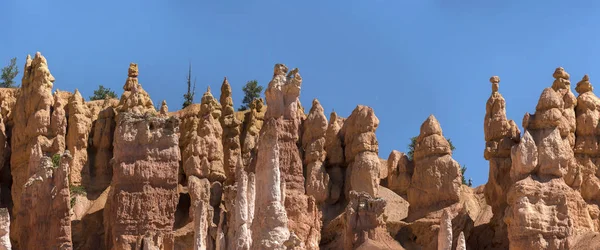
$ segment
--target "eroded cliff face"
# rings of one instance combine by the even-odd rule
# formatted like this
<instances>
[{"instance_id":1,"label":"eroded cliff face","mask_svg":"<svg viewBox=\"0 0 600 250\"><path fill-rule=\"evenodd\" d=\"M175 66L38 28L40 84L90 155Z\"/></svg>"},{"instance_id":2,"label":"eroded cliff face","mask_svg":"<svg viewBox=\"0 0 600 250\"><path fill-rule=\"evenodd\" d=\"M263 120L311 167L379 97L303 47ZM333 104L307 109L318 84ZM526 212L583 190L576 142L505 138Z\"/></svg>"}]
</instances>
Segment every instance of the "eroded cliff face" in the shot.
<instances>
[{"instance_id":1,"label":"eroded cliff face","mask_svg":"<svg viewBox=\"0 0 600 250\"><path fill-rule=\"evenodd\" d=\"M130 64L122 98L86 102L77 90L73 94L52 89L54 81L45 58L39 54L27 60L21 89L0 89L0 146L2 206L9 209L0 211L0 249L36 249L41 246L56 249L404 249L594 249L598 233L600 178L597 164L600 154L597 140L600 104L587 75L577 85L578 98L571 92L570 76L563 68L556 68L553 85L542 92L535 114L525 114L522 135L516 123L506 117L506 101L499 92L499 77L491 77L492 93L487 103L484 121L485 157L490 163L490 177L485 187L470 188L461 184L460 164L452 158L452 150L433 114L424 121L416 141L413 160L400 151L393 150L387 159L380 159L376 131L380 121L370 107L358 105L346 119L333 112L327 117L319 101L315 99L307 115L299 100L302 78L297 70L278 63L263 99L254 99L247 111L235 112L230 82L224 79L218 101L208 88L199 103L171 113L165 101L157 111L149 95L138 81L139 70L136 63Z\"/></svg>"},{"instance_id":2,"label":"eroded cliff face","mask_svg":"<svg viewBox=\"0 0 600 250\"><path fill-rule=\"evenodd\" d=\"M166 118L157 117L149 114L138 114L126 111L119 114L117 127L115 133L113 167L113 176L104 213L106 245L109 249L140 249L144 244L148 244L159 249L173 249L173 225L179 194L177 190L178 180L177 176L180 158L178 133L179 121L176 117Z\"/></svg>"},{"instance_id":3,"label":"eroded cliff face","mask_svg":"<svg viewBox=\"0 0 600 250\"><path fill-rule=\"evenodd\" d=\"M49 164L50 158L65 151L66 117L64 108L66 104L62 98L52 94L52 90L54 79L48 68L47 60L38 52L32 60L28 55L23 73L22 86L13 111L13 119L14 123L11 140L11 169L13 185L11 190L13 205L13 214L17 215L11 226L11 237L16 248L30 248L36 244L47 244L54 247L70 246L70 224L62 222L65 215L68 223L69 195L68 184L62 183L68 174L69 169L67 165L56 170ZM28 228L38 228L42 232L55 231L47 233L28 237L29 233ZM56 207L57 211L48 220L49 211L48 206ZM57 193L61 193L61 198L48 199ZM39 201L31 196L43 196ZM49 233L56 238L48 237Z\"/></svg>"}]
</instances>

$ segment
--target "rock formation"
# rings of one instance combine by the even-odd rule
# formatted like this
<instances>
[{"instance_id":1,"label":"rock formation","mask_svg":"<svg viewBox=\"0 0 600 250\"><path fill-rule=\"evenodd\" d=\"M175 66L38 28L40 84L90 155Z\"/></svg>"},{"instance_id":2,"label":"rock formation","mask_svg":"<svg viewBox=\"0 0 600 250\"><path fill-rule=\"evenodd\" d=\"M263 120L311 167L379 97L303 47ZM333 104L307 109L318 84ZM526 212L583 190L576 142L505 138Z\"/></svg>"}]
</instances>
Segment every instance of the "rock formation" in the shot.
<instances>
[{"instance_id":1,"label":"rock formation","mask_svg":"<svg viewBox=\"0 0 600 250\"><path fill-rule=\"evenodd\" d=\"M443 214L440 221L440 227L438 233L438 245L437 249L440 250L452 250L452 218L448 211L449 210L444 210Z\"/></svg>"},{"instance_id":2,"label":"rock formation","mask_svg":"<svg viewBox=\"0 0 600 250\"><path fill-rule=\"evenodd\" d=\"M40 207L22 206L22 201L27 198L27 193L24 193L25 186L33 175L38 174L46 168L38 159L48 154L52 156L64 150L66 129L66 119L63 101L57 96L53 96L51 91L55 80L49 70L46 59L38 51L33 60L28 55L23 73L22 86L13 111L13 128L11 140L11 168L13 183L11 191L14 203L13 214L26 214L31 213L34 217L36 212L47 209L43 204L50 201L43 200ZM11 238L16 248L23 246L32 246L32 242L36 242L36 237L29 237L26 242L20 241L29 233L21 216L16 216L14 223L11 223ZM51 190L45 190L51 186L40 187L36 184L27 190L33 192L39 187L42 196ZM63 232L70 235L70 228L62 228ZM62 216L58 210L56 216ZM39 242L43 242L42 235Z\"/></svg>"},{"instance_id":3,"label":"rock formation","mask_svg":"<svg viewBox=\"0 0 600 250\"><path fill-rule=\"evenodd\" d=\"M109 186L112 179L113 168L110 160L113 158L113 143L116 126L116 112L114 107L108 106L100 111L96 118L92 123L92 128L89 136L88 155L88 175L83 180L90 184L86 185L89 191L101 192Z\"/></svg>"},{"instance_id":4,"label":"rock formation","mask_svg":"<svg viewBox=\"0 0 600 250\"><path fill-rule=\"evenodd\" d=\"M452 153L450 145L442 133L441 126L434 116L430 115L427 119L421 126L414 153L414 172L411 179L411 183L407 195L408 201L410 204L410 213L426 214L428 212L451 205L458 202L461 183L460 165L452 158Z\"/></svg>"},{"instance_id":5,"label":"rock formation","mask_svg":"<svg viewBox=\"0 0 600 250\"><path fill-rule=\"evenodd\" d=\"M253 169L251 162L255 158L257 153L256 150L258 144L259 134L263 124L266 110L262 98L257 98L259 99L254 99L250 105L250 109L248 113L246 113L247 118L244 120L243 127L243 131L240 137L242 159L245 167Z\"/></svg>"},{"instance_id":6,"label":"rock formation","mask_svg":"<svg viewBox=\"0 0 600 250\"><path fill-rule=\"evenodd\" d=\"M526 114L523 121L523 126L526 130L519 144L512 146L511 165L507 170L510 174L504 177L507 184L503 194L506 210L493 212L496 219L504 211L503 220L507 227L510 249L568 249L570 237L598 230L593 218L597 216L597 209L586 202L581 193L575 190L581 188L583 177L594 182L595 169L589 155L594 155L593 145L595 130L594 123L595 97L591 92L591 85L587 76L579 83L577 89L580 93L580 98L576 99L570 91L569 74L562 68L557 68L553 75L555 80L551 88L546 88L540 97L535 114ZM501 150L491 151L496 154ZM579 99L582 103L578 104Z\"/></svg>"},{"instance_id":7,"label":"rock formation","mask_svg":"<svg viewBox=\"0 0 600 250\"><path fill-rule=\"evenodd\" d=\"M220 104L222 109L222 113L220 117L220 122L223 129L222 143L223 147L224 168L227 179L226 184L233 184L237 178L235 176L236 172L237 162L240 158L241 154L240 133L240 126L241 122L235 117L235 113L231 88L226 77L222 84L221 89Z\"/></svg>"},{"instance_id":8,"label":"rock formation","mask_svg":"<svg viewBox=\"0 0 600 250\"><path fill-rule=\"evenodd\" d=\"M577 105L575 110L576 114L576 138L574 150L576 161L580 167L579 172L579 176L575 177L577 181L574 180L573 186L580 186L582 197L588 202L596 204L600 204L600 180L598 176L598 160L600 157L600 149L598 146L598 137L600 133L598 126L600 119L600 99L592 92L593 88L586 74L581 81L577 85L576 89L579 94L577 98Z\"/></svg>"},{"instance_id":9,"label":"rock formation","mask_svg":"<svg viewBox=\"0 0 600 250\"><path fill-rule=\"evenodd\" d=\"M456 248L456 250L466 250L466 242L465 237L463 232L461 232L459 236Z\"/></svg>"},{"instance_id":10,"label":"rock formation","mask_svg":"<svg viewBox=\"0 0 600 250\"><path fill-rule=\"evenodd\" d=\"M84 100L77 88L69 100L68 105L68 127L66 144L67 148L71 153L73 157L73 161L69 164L71 168L70 177L70 185L79 186L82 184L82 171L87 167L88 154L87 150L88 144L88 138L92 124L90 117L90 115Z\"/></svg>"},{"instance_id":11,"label":"rock formation","mask_svg":"<svg viewBox=\"0 0 600 250\"><path fill-rule=\"evenodd\" d=\"M118 107L118 112L131 112L137 114L143 114L148 113L155 114L156 110L153 103L148 94L142 87L137 78L139 74L138 66L134 63L130 63L128 71L128 77L124 86L124 91L121 97Z\"/></svg>"},{"instance_id":12,"label":"rock formation","mask_svg":"<svg viewBox=\"0 0 600 250\"><path fill-rule=\"evenodd\" d=\"M507 248L506 231L506 227L502 220L506 205L506 193L512 183L511 176L511 167L512 163L511 158L511 149L520 139L520 132L516 124L513 120L508 120L506 114L506 102L502 95L498 92L500 80L499 76L494 76L489 79L492 85L492 92L486 104L486 114L484 120L484 130L486 145L483 157L489 161L489 176L484 190L486 201L492 208L494 216L490 224L495 233L491 241L493 245L502 248Z\"/></svg>"},{"instance_id":13,"label":"rock formation","mask_svg":"<svg viewBox=\"0 0 600 250\"><path fill-rule=\"evenodd\" d=\"M326 133L325 143L326 157L326 168L331 180L329 196L329 203L336 203L339 199L341 194L342 194L345 176L342 167L344 163L344 158L343 137L341 132L345 119L340 117L334 112L330 113L330 118Z\"/></svg>"},{"instance_id":14,"label":"rock formation","mask_svg":"<svg viewBox=\"0 0 600 250\"><path fill-rule=\"evenodd\" d=\"M387 160L387 167L388 171L387 180L387 184L390 189L396 193L400 195L406 195L410 184L414 169L413 163L409 160L407 155L398 151L393 150L390 154Z\"/></svg>"},{"instance_id":15,"label":"rock formation","mask_svg":"<svg viewBox=\"0 0 600 250\"><path fill-rule=\"evenodd\" d=\"M223 182L226 178L223 166L223 148L221 139L223 131L218 120L221 114L220 105L216 101L208 89L203 96L199 114L187 116L182 124L182 141L182 152L183 168L187 176L193 175L200 178L207 178L212 182L216 181Z\"/></svg>"},{"instance_id":16,"label":"rock formation","mask_svg":"<svg viewBox=\"0 0 600 250\"><path fill-rule=\"evenodd\" d=\"M138 65L131 63L121 98L85 102L80 92L52 91L54 79L48 68L46 59L39 54L26 60L21 89L0 89L0 208L0 239L0 249L238 249L460 249L579 249L597 249L600 244L600 195L599 146L600 102L587 75L576 85L577 98L571 93L568 73L561 68L555 69L553 86L543 91L534 114L524 115L522 136L514 121L507 119L505 99L498 93L500 77L491 77L492 93L487 102L484 123L485 147L484 156L489 162L489 179L487 185L473 188L461 184L460 166L452 157L452 152L439 123L432 114L422 125L412 160L394 149L386 160L379 158L376 132L379 122L373 109L359 104L346 119L332 112L328 120L320 103L315 98L308 116L299 101L302 79L297 68L289 71L283 63L275 65L273 77L265 93L267 107L262 99L254 99L247 111L235 112L231 87L225 78L217 101L208 88L199 104L191 104L181 111L169 112L166 102L157 110L137 79Z\"/></svg>"},{"instance_id":17,"label":"rock formation","mask_svg":"<svg viewBox=\"0 0 600 250\"><path fill-rule=\"evenodd\" d=\"M176 117L162 118L126 112L119 114L117 127L115 133L113 167L113 177L104 214L106 232L105 236L107 247L117 249L140 249L143 244L149 244L146 237L151 237L152 244L161 249L171 249L173 242L173 223L179 194L177 190L177 173L180 159L178 131L179 121Z\"/></svg>"},{"instance_id":18,"label":"rock formation","mask_svg":"<svg viewBox=\"0 0 600 250\"><path fill-rule=\"evenodd\" d=\"M167 100L163 100L163 101L160 108L159 112L161 116L168 116L168 107L166 101Z\"/></svg>"},{"instance_id":19,"label":"rock formation","mask_svg":"<svg viewBox=\"0 0 600 250\"><path fill-rule=\"evenodd\" d=\"M345 188L348 194L349 190L354 190L358 192L365 192L373 197L377 196L379 184L379 175L380 163L378 155L378 142L376 138L375 131L379 125L379 121L372 108L366 106L358 105L345 122L341 132L344 136L344 149L345 161L348 166L346 172Z\"/></svg>"},{"instance_id":20,"label":"rock formation","mask_svg":"<svg viewBox=\"0 0 600 250\"><path fill-rule=\"evenodd\" d=\"M354 249L403 249L398 242L397 242L390 236L385 227L385 222L383 216L384 209L386 205L386 200L379 198L375 198L365 192L360 192L350 191L348 205L345 211L345 220L344 227L343 246L336 249L343 249L347 250Z\"/></svg>"},{"instance_id":21,"label":"rock formation","mask_svg":"<svg viewBox=\"0 0 600 250\"><path fill-rule=\"evenodd\" d=\"M10 217L8 209L4 208L0 208L0 250L8 250L12 249L9 232L10 232Z\"/></svg>"},{"instance_id":22,"label":"rock formation","mask_svg":"<svg viewBox=\"0 0 600 250\"><path fill-rule=\"evenodd\" d=\"M306 185L306 193L309 195L314 197L317 203L322 203L327 200L329 192L329 177L324 164L326 156L325 147L325 136L328 124L322 107L319 102L315 99L309 114L303 125L302 147L304 151L304 164L306 167L307 176Z\"/></svg>"},{"instance_id":23,"label":"rock formation","mask_svg":"<svg viewBox=\"0 0 600 250\"><path fill-rule=\"evenodd\" d=\"M62 155L57 154L51 158L43 155L42 147L37 143L30 157L30 167L35 169L33 174L24 185L21 197L22 211L17 214L17 220L22 228L20 228L21 232L18 247L24 249L34 249L43 246L54 249L68 249L72 248L71 234L71 224L69 212L70 208L70 197L68 176L69 170L70 154L67 152ZM30 232L44 232L33 234Z\"/></svg>"},{"instance_id":24,"label":"rock formation","mask_svg":"<svg viewBox=\"0 0 600 250\"><path fill-rule=\"evenodd\" d=\"M320 220L315 198L306 195L305 188L305 181L303 173L303 166L298 145L300 138L300 128L302 116L298 111L300 90L302 82L298 69L293 69L288 74L288 68L282 64L276 64L274 71L274 75L265 92L268 107L265 116L265 122L273 123L270 128L261 128L261 137L271 129L277 130L277 142L279 149L279 164L284 195L285 207L289 221L288 226L289 230L297 236L301 244L300 248L314 249L318 248L320 236ZM262 194L258 190L260 177L257 173L256 178L257 194ZM257 201L256 206L260 206Z\"/></svg>"},{"instance_id":25,"label":"rock formation","mask_svg":"<svg viewBox=\"0 0 600 250\"><path fill-rule=\"evenodd\" d=\"M255 218L252 223L252 249L285 249L284 244L290 237L290 231L288 228L288 216L284 205L286 188L286 184L282 178L280 171L280 161L281 149L279 146L278 138L279 134L277 120L271 118L266 121L262 129L258 152L255 177L256 181Z\"/></svg>"}]
</instances>

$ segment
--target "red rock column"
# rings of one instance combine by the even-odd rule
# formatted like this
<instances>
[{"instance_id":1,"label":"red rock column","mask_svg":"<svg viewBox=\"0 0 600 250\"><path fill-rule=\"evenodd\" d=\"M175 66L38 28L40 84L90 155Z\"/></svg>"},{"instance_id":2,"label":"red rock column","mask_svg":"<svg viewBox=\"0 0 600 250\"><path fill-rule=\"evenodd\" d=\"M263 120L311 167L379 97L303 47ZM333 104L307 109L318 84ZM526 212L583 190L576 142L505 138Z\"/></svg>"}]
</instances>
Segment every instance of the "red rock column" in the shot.
<instances>
[{"instance_id":1,"label":"red rock column","mask_svg":"<svg viewBox=\"0 0 600 250\"><path fill-rule=\"evenodd\" d=\"M179 119L172 117L167 119L148 115L135 114L126 112L119 114L117 128L115 132L113 174L113 178L104 213L107 247L114 249L140 249L143 244L150 244L161 249L173 249L173 224L179 194L177 189L180 155L178 141Z\"/></svg>"}]
</instances>

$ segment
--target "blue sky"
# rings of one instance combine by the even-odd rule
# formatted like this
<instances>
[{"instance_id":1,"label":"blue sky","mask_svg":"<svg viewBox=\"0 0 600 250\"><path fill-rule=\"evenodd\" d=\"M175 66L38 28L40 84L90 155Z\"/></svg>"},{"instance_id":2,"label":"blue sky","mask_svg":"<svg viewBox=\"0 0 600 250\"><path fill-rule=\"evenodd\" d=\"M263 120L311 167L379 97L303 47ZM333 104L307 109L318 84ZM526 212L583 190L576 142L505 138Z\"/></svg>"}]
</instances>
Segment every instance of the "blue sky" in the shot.
<instances>
[{"instance_id":1,"label":"blue sky","mask_svg":"<svg viewBox=\"0 0 600 250\"><path fill-rule=\"evenodd\" d=\"M1 0L0 5L0 21L3 25L0 40L0 65L5 65L15 56L21 71L26 55L40 51L48 59L50 70L56 79L55 88L71 91L78 87L86 99L100 83L121 93L130 61L139 63L140 81L156 103L166 99L171 110L180 109L189 60L197 80L197 103L209 84L217 97L223 77L227 76L234 90L234 101L237 107L242 99L241 85L255 78L265 87L272 76L273 64L280 63L299 68L304 80L301 101L308 110L313 98L318 98L328 114L332 110L347 117L358 103L373 107L381 122L377 134L380 145L380 156L386 159L392 149L405 151L410 137L418 134L420 125L431 113L440 121L445 136L451 138L456 147L454 159L468 167L467 175L476 185L485 184L488 176L488 163L483 157L484 144L483 123L486 101L491 92L489 77L498 74L501 78L500 92L506 97L508 116L520 125L525 112L533 112L542 89L551 86L553 69L561 65L571 74L573 87L585 73L600 82L600 28L600 3L593 1L566 2L562 1L414 1L381 0L311 1L154 1L79 1Z\"/></svg>"}]
</instances>

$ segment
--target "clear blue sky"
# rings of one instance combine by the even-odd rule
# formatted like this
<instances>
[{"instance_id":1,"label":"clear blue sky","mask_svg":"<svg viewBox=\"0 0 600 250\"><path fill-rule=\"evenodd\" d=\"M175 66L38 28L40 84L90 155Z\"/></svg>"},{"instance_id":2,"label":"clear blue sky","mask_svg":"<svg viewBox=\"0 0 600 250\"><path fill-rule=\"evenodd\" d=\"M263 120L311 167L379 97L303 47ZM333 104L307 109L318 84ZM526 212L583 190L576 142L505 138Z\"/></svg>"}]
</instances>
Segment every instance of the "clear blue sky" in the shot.
<instances>
[{"instance_id":1,"label":"clear blue sky","mask_svg":"<svg viewBox=\"0 0 600 250\"><path fill-rule=\"evenodd\" d=\"M272 76L273 64L280 63L299 68L304 80L301 101L308 111L312 98L319 98L327 113L333 109L343 116L348 116L358 103L373 107L381 122L377 133L380 145L380 156L386 159L392 149L405 151L410 137L418 134L421 123L432 113L438 118L447 137L451 138L457 149L453 158L468 167L467 175L478 185L486 183L488 175L488 163L483 157L484 144L483 123L486 101L491 91L489 76L499 75L502 79L500 90L506 99L508 116L520 125L525 112L534 112L540 93L553 82L552 73L556 67L563 66L571 74L573 86L586 73L590 75L592 83L600 82L600 11L598 2L532 1L425 1L367 0L325 1L140 1L81 1L1 0L0 5L0 22L2 26L0 42L0 65L5 66L11 57L16 57L21 71L26 54L41 51L48 60L50 69L56 79L55 88L71 91L78 87L86 99L100 83L122 93L129 62L137 62L140 68L140 81L156 103L166 98L171 110L180 109L189 60L198 79L197 103L208 84L217 96L224 75L228 77L234 90L234 100L238 106L242 97L241 87L247 80L256 79L265 86Z\"/></svg>"}]
</instances>

